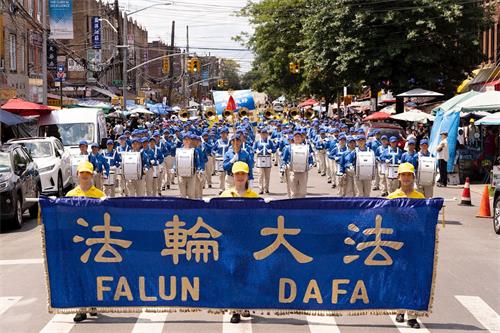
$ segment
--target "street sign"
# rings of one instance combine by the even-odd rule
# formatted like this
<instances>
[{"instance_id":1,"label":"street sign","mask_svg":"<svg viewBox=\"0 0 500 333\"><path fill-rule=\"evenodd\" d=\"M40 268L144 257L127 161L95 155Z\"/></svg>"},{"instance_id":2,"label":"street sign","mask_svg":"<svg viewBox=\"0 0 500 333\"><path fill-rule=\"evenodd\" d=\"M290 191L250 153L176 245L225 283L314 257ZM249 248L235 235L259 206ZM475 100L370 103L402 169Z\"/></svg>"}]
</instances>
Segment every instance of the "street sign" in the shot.
<instances>
[{"instance_id":1,"label":"street sign","mask_svg":"<svg viewBox=\"0 0 500 333\"><path fill-rule=\"evenodd\" d=\"M123 81L121 80L112 80L112 86L119 87L121 87L123 85Z\"/></svg>"},{"instance_id":2,"label":"street sign","mask_svg":"<svg viewBox=\"0 0 500 333\"><path fill-rule=\"evenodd\" d=\"M65 80L66 72L65 74L65 69L64 65L60 64L58 66L57 64L56 82L64 82Z\"/></svg>"},{"instance_id":3,"label":"street sign","mask_svg":"<svg viewBox=\"0 0 500 333\"><path fill-rule=\"evenodd\" d=\"M56 45L52 42L49 39L47 47L47 67L49 70L53 70L57 68L57 57L58 49Z\"/></svg>"},{"instance_id":4,"label":"street sign","mask_svg":"<svg viewBox=\"0 0 500 333\"><path fill-rule=\"evenodd\" d=\"M101 24L100 17L98 16L92 16L91 22L92 28L92 48L95 49L101 49Z\"/></svg>"}]
</instances>

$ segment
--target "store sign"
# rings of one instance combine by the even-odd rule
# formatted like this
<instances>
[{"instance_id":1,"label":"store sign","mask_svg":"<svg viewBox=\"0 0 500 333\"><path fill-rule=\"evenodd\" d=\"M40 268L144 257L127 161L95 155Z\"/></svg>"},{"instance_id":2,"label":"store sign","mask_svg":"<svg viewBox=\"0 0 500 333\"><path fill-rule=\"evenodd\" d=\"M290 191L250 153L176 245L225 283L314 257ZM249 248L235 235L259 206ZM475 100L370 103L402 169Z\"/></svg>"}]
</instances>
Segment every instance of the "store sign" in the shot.
<instances>
[{"instance_id":1,"label":"store sign","mask_svg":"<svg viewBox=\"0 0 500 333\"><path fill-rule=\"evenodd\" d=\"M58 49L56 45L52 42L48 40L47 51L47 68L50 70L55 70L57 67L57 57Z\"/></svg>"},{"instance_id":2,"label":"store sign","mask_svg":"<svg viewBox=\"0 0 500 333\"><path fill-rule=\"evenodd\" d=\"M92 30L92 48L95 49L101 49L101 24L100 17L98 16L93 16L91 20Z\"/></svg>"},{"instance_id":3,"label":"store sign","mask_svg":"<svg viewBox=\"0 0 500 333\"><path fill-rule=\"evenodd\" d=\"M81 72L85 71L85 68L73 59L69 58L71 59L68 59L68 71L71 72Z\"/></svg>"},{"instance_id":4,"label":"store sign","mask_svg":"<svg viewBox=\"0 0 500 333\"><path fill-rule=\"evenodd\" d=\"M50 38L55 39L74 39L73 28L73 13L72 9L73 0L49 0L50 29Z\"/></svg>"}]
</instances>

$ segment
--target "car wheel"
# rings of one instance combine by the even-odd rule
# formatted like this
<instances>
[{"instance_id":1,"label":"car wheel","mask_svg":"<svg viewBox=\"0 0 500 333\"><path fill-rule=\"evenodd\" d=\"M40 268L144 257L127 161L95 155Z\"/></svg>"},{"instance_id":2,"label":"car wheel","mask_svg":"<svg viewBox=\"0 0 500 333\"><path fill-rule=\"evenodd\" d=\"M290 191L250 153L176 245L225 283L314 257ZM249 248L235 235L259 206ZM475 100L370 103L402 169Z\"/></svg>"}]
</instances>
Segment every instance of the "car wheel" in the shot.
<instances>
[{"instance_id":1,"label":"car wheel","mask_svg":"<svg viewBox=\"0 0 500 333\"><path fill-rule=\"evenodd\" d=\"M500 234L500 196L496 201L494 207L493 223L495 232L498 234Z\"/></svg>"},{"instance_id":2,"label":"car wheel","mask_svg":"<svg viewBox=\"0 0 500 333\"><path fill-rule=\"evenodd\" d=\"M58 177L57 192L57 196L59 197L63 197L64 193L64 187L63 180L61 174L59 174Z\"/></svg>"},{"instance_id":3,"label":"car wheel","mask_svg":"<svg viewBox=\"0 0 500 333\"><path fill-rule=\"evenodd\" d=\"M16 229L20 229L22 227L23 217L22 218L23 213L22 206L22 202L19 197L17 197L15 198L14 207L15 211L14 212L14 216L12 220L12 227Z\"/></svg>"},{"instance_id":4,"label":"car wheel","mask_svg":"<svg viewBox=\"0 0 500 333\"><path fill-rule=\"evenodd\" d=\"M38 213L39 207L38 203L36 203L30 207L29 210L29 214L31 218L36 218L38 217ZM37 187L35 194L35 197L38 198L39 198L40 194L40 187L38 184Z\"/></svg>"}]
</instances>

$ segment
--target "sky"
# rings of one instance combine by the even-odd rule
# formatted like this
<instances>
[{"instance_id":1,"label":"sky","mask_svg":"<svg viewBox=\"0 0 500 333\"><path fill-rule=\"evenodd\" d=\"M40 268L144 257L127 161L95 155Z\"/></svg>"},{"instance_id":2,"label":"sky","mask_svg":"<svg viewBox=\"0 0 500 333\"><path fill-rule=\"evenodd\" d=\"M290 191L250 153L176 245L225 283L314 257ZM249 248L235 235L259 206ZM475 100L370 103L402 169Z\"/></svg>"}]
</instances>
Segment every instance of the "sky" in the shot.
<instances>
[{"instance_id":1,"label":"sky","mask_svg":"<svg viewBox=\"0 0 500 333\"><path fill-rule=\"evenodd\" d=\"M169 3L173 1L173 5L152 7L131 16L148 30L148 38L150 42L154 40L160 40L170 45L172 19L175 20L175 46L184 48L186 44L186 26L189 26L189 39L190 53L195 51L198 56L211 55L233 59L239 63L241 74L250 70L253 54L239 43L230 39L244 31L249 33L253 31L247 19L243 17L238 17L234 14L247 4L247 0L163 0L120 0L120 7L127 6L130 12L136 11L155 3Z\"/></svg>"}]
</instances>

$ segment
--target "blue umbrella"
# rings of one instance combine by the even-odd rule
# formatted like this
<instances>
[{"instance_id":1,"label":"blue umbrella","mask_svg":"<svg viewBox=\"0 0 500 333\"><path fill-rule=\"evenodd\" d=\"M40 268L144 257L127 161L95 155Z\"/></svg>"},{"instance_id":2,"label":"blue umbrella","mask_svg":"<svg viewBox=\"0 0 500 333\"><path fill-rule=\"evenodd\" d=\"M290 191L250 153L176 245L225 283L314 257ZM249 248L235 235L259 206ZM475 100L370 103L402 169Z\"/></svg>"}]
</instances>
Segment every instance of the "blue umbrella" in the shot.
<instances>
[{"instance_id":1,"label":"blue umbrella","mask_svg":"<svg viewBox=\"0 0 500 333\"><path fill-rule=\"evenodd\" d=\"M28 120L22 117L17 115L0 109L0 122L8 126L16 125L22 123L27 122Z\"/></svg>"}]
</instances>

